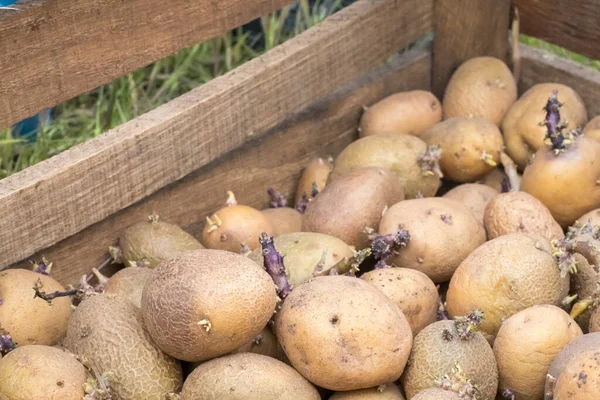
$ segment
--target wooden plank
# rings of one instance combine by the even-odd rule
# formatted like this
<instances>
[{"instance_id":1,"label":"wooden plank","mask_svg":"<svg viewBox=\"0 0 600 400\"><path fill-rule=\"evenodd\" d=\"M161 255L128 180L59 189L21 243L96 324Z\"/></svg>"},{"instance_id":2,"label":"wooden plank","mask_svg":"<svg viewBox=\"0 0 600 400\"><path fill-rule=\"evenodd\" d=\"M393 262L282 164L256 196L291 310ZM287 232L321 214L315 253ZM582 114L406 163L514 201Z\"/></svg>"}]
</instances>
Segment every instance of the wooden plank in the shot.
<instances>
[{"instance_id":1,"label":"wooden plank","mask_svg":"<svg viewBox=\"0 0 600 400\"><path fill-rule=\"evenodd\" d=\"M0 11L0 70L2 74L0 81L0 129L85 92L192 45L202 42L291 3L291 0L195 0L171 0L167 2L160 0L65 0L41 1L20 2L21 11Z\"/></svg>"},{"instance_id":2,"label":"wooden plank","mask_svg":"<svg viewBox=\"0 0 600 400\"><path fill-rule=\"evenodd\" d=\"M582 97L586 105L589 119L600 114L600 72L596 70L557 56L542 50L532 48L525 45L521 45L521 79L519 83L519 91L522 93L534 85L539 83L552 82L562 83L571 87Z\"/></svg>"},{"instance_id":3,"label":"wooden plank","mask_svg":"<svg viewBox=\"0 0 600 400\"><path fill-rule=\"evenodd\" d=\"M513 5L519 9L521 24L521 33L535 37L584 55L592 59L600 60L600 13L600 0L554 0L550 1L534 0L513 0Z\"/></svg>"},{"instance_id":4,"label":"wooden plank","mask_svg":"<svg viewBox=\"0 0 600 400\"><path fill-rule=\"evenodd\" d=\"M434 0L434 28L435 34L433 52L433 76L432 81L433 91L441 101L446 86L452 74L460 64L471 58L479 56L493 56L506 61L508 52L508 39L510 4L510 0Z\"/></svg>"},{"instance_id":5,"label":"wooden plank","mask_svg":"<svg viewBox=\"0 0 600 400\"><path fill-rule=\"evenodd\" d=\"M266 188L273 187L287 194L292 200L299 175L310 158L317 156L337 155L344 147L357 137L356 128L364 105L370 105L380 99L397 91L419 89L430 90L431 55L429 50L413 50L357 79L327 98L312 105L274 128L262 139L256 140L195 172L182 180L152 195L141 202L96 224L37 255L36 260L43 254L49 259L55 261L53 276L65 284L72 283L103 261L108 246L116 244L118 233L128 226L142 220L152 213L157 213L165 220L179 224L196 237L200 237L204 224L204 217L217 210L224 203L226 190L233 190L239 201L260 208L267 207Z\"/></svg>"},{"instance_id":6,"label":"wooden plank","mask_svg":"<svg viewBox=\"0 0 600 400\"><path fill-rule=\"evenodd\" d=\"M325 22L241 67L194 90L147 114L26 170L0 181L0 210L11 210L0 218L0 265L6 265L23 259L131 205L253 139L259 138L282 121L368 71L390 55L431 29L431 1L362 0L328 18Z\"/></svg>"}]
</instances>

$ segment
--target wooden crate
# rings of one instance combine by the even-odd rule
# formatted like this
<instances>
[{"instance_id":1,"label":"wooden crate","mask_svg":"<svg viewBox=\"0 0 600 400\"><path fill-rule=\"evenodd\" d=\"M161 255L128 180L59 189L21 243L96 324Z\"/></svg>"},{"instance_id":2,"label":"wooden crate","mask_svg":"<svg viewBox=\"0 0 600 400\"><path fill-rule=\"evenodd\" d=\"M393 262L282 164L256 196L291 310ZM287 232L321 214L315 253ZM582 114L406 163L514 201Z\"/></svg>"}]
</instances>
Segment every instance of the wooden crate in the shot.
<instances>
[{"instance_id":1,"label":"wooden crate","mask_svg":"<svg viewBox=\"0 0 600 400\"><path fill-rule=\"evenodd\" d=\"M114 245L121 230L155 212L197 236L201 231L205 216L222 206L226 190L233 190L241 202L257 207L267 206L266 187L272 186L291 196L302 168L311 157L334 155L357 137L356 127L362 108L396 91L427 88L440 96L451 74L460 63L474 56L491 55L509 61L510 0L360 0L313 28L256 59L136 119L39 164L0 181L0 265L22 266L29 259L38 259L43 255L55 262L54 277L63 283L73 283L105 259L108 245ZM215 36L285 5L290 0L173 0L167 5L156 0L54 0L50 1L24 0L21 13L0 13L0 126L6 126L193 44ZM600 58L599 31L600 0L580 0L575 8L568 0L514 0L512 5L519 8L522 32L553 42L596 59ZM520 91L540 82L555 81L570 85L585 99L591 117L600 113L600 73L541 51L521 45ZM435 35L431 48L398 52L432 31Z\"/></svg>"}]
</instances>

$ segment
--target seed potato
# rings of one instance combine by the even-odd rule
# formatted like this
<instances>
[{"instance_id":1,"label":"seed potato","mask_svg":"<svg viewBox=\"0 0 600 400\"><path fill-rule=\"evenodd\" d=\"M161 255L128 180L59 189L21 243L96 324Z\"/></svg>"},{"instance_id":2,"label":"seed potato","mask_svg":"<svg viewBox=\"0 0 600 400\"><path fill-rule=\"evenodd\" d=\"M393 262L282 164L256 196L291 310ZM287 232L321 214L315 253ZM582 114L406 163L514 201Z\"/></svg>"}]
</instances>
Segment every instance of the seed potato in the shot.
<instances>
[{"instance_id":1,"label":"seed potato","mask_svg":"<svg viewBox=\"0 0 600 400\"><path fill-rule=\"evenodd\" d=\"M554 399L559 400L567 399L572 400L597 400L600 392L600 351L596 350L581 353L572 358L567 364L557 380L554 392Z\"/></svg>"},{"instance_id":2,"label":"seed potato","mask_svg":"<svg viewBox=\"0 0 600 400\"><path fill-rule=\"evenodd\" d=\"M461 397L456 393L452 391L439 388L430 388L420 392L411 399L414 400L461 400Z\"/></svg>"},{"instance_id":3,"label":"seed potato","mask_svg":"<svg viewBox=\"0 0 600 400\"><path fill-rule=\"evenodd\" d=\"M318 192L322 191L326 185L330 174L333 168L333 159L316 158L311 160L303 171L298 184L295 197L295 204L297 207L304 194L307 198L311 198L313 181L316 185L316 188Z\"/></svg>"},{"instance_id":4,"label":"seed potato","mask_svg":"<svg viewBox=\"0 0 600 400\"><path fill-rule=\"evenodd\" d=\"M145 284L153 273L153 269L144 267L129 267L121 270L111 277L105 289L105 293L112 294L125 298L137 307L141 309L141 301L143 289Z\"/></svg>"},{"instance_id":5,"label":"seed potato","mask_svg":"<svg viewBox=\"0 0 600 400\"><path fill-rule=\"evenodd\" d=\"M406 400L396 385L392 383L388 383L379 387L334 393L328 400Z\"/></svg>"},{"instance_id":6,"label":"seed potato","mask_svg":"<svg viewBox=\"0 0 600 400\"><path fill-rule=\"evenodd\" d=\"M274 236L277 236L289 233L300 232L302 228L302 215L296 209L288 207L280 207L276 208L269 208L261 211L267 218L273 228L273 232Z\"/></svg>"},{"instance_id":7,"label":"seed potato","mask_svg":"<svg viewBox=\"0 0 600 400\"><path fill-rule=\"evenodd\" d=\"M499 194L499 191L492 187L484 184L472 183L466 183L455 187L446 193L442 197L457 201L462 203L468 207L479 222L483 225L484 215L484 211L486 206L492 198Z\"/></svg>"},{"instance_id":8,"label":"seed potato","mask_svg":"<svg viewBox=\"0 0 600 400\"><path fill-rule=\"evenodd\" d=\"M508 177L504 171L504 170L500 168L496 168L491 172L487 174L480 180L477 182L489 186L495 189L499 192L505 191L503 186L507 186L510 190L509 185L510 185Z\"/></svg>"}]
</instances>

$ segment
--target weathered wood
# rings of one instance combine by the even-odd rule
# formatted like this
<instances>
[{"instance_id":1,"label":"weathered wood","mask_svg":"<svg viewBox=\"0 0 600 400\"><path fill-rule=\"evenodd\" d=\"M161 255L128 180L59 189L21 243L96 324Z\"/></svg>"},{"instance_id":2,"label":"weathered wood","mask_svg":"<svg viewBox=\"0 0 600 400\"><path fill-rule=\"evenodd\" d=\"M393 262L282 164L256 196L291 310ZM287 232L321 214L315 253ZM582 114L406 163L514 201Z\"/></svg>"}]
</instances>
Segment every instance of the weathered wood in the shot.
<instances>
[{"instance_id":1,"label":"weathered wood","mask_svg":"<svg viewBox=\"0 0 600 400\"><path fill-rule=\"evenodd\" d=\"M519 83L519 90L521 94L535 84L549 82L557 82L570 86L581 96L585 103L587 108L589 119L600 114L600 72L596 70L557 56L542 50L532 48L525 45L521 45L521 79Z\"/></svg>"},{"instance_id":2,"label":"weathered wood","mask_svg":"<svg viewBox=\"0 0 600 400\"><path fill-rule=\"evenodd\" d=\"M204 217L215 211L224 204L227 190L233 190L239 201L260 208L268 206L266 190L270 186L286 193L291 200L300 174L310 157L336 155L357 136L356 128L364 105L369 105L386 96L401 90L430 89L430 76L431 56L429 50L412 50L364 76L357 79L327 98L316 103L272 129L263 139L256 140L195 172L182 180L152 195L141 202L94 225L35 256L37 260L42 254L56 263L52 275L64 284L73 283L105 258L107 246L117 244L118 233L126 227L143 220L152 213L158 213L164 220L179 224L199 238L204 225Z\"/></svg>"},{"instance_id":3,"label":"weathered wood","mask_svg":"<svg viewBox=\"0 0 600 400\"><path fill-rule=\"evenodd\" d=\"M513 0L513 5L519 9L521 21L521 32L579 53L593 59L600 60L600 4L599 0L554 0L550 1L532 0Z\"/></svg>"},{"instance_id":4,"label":"weathered wood","mask_svg":"<svg viewBox=\"0 0 600 400\"><path fill-rule=\"evenodd\" d=\"M0 81L0 129L85 92L192 45L202 42L291 3L291 0L196 0L171 0L167 2L160 0L50 0L25 2L20 12L0 12L0 70L2 74Z\"/></svg>"},{"instance_id":5,"label":"weathered wood","mask_svg":"<svg viewBox=\"0 0 600 400\"><path fill-rule=\"evenodd\" d=\"M11 210L0 217L0 265L12 264L52 245L129 206L250 141L261 137L281 122L368 71L395 52L431 29L431 1L362 0L332 16L321 24L224 76L216 79L143 116L41 163L0 181L0 210ZM239 172L244 180L252 178L253 172L245 169Z\"/></svg>"},{"instance_id":6,"label":"weathered wood","mask_svg":"<svg viewBox=\"0 0 600 400\"><path fill-rule=\"evenodd\" d=\"M433 74L432 83L433 91L441 100L446 86L452 74L460 64L471 58L479 56L493 56L506 61L508 52L508 40L510 5L510 0L434 0L434 21Z\"/></svg>"}]
</instances>

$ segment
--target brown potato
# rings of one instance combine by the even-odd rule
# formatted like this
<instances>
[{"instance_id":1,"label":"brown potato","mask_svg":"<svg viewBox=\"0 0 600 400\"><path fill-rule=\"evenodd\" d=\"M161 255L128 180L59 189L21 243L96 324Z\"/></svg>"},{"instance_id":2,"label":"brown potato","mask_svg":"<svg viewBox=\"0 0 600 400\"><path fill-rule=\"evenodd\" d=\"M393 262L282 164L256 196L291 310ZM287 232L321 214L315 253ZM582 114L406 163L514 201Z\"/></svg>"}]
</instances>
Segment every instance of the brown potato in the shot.
<instances>
[{"instance_id":1,"label":"brown potato","mask_svg":"<svg viewBox=\"0 0 600 400\"><path fill-rule=\"evenodd\" d=\"M0 362L0 398L4 400L81 400L84 396L84 384L87 378L87 372L84 366L72 355L54 347L39 345L26 345L9 352Z\"/></svg>"},{"instance_id":2,"label":"brown potato","mask_svg":"<svg viewBox=\"0 0 600 400\"><path fill-rule=\"evenodd\" d=\"M313 182L316 183L316 187L319 192L323 190L327 183L330 174L333 168L333 159L330 157L329 159L317 158L310 161L307 165L302 174L298 183L295 198L295 204L297 207L304 194L308 198L310 198L312 193L312 189Z\"/></svg>"},{"instance_id":3,"label":"brown potato","mask_svg":"<svg viewBox=\"0 0 600 400\"><path fill-rule=\"evenodd\" d=\"M396 232L400 226L409 231L410 239L409 245L388 261L395 266L416 269L426 274L433 282L438 283L448 281L461 262L476 248L486 241L485 230L472 213L466 206L454 200L443 198L423 198L403 201L389 208L384 215L379 225L379 233L383 235Z\"/></svg>"},{"instance_id":4,"label":"brown potato","mask_svg":"<svg viewBox=\"0 0 600 400\"><path fill-rule=\"evenodd\" d=\"M456 393L452 391L439 388L430 388L420 392L411 399L414 400L461 400L461 397Z\"/></svg>"},{"instance_id":5,"label":"brown potato","mask_svg":"<svg viewBox=\"0 0 600 400\"><path fill-rule=\"evenodd\" d=\"M359 126L359 137L383 134L409 134L417 136L421 135L427 129L442 120L442 108L441 104L435 95L428 91L418 90L397 93L389 96L368 107L361 118Z\"/></svg>"},{"instance_id":6,"label":"brown potato","mask_svg":"<svg viewBox=\"0 0 600 400\"><path fill-rule=\"evenodd\" d=\"M64 344L68 350L85 360L86 365L97 374L102 375L110 372L110 388L113 400L163 400L167 394L179 390L182 383L182 369L180 363L160 350L152 340L145 329L141 311L130 302L113 295L100 294L92 296L80 303L71 318Z\"/></svg>"},{"instance_id":7,"label":"brown potato","mask_svg":"<svg viewBox=\"0 0 600 400\"><path fill-rule=\"evenodd\" d=\"M109 281L105 288L105 293L112 293L127 299L139 309L141 305L142 292L145 284L154 271L153 269L142 267L129 267L119 271L109 279Z\"/></svg>"},{"instance_id":8,"label":"brown potato","mask_svg":"<svg viewBox=\"0 0 600 400\"><path fill-rule=\"evenodd\" d=\"M588 212L583 215L577 219L580 223L584 224L589 223L594 226L600 225L600 208L599 208Z\"/></svg>"},{"instance_id":9,"label":"brown potato","mask_svg":"<svg viewBox=\"0 0 600 400\"><path fill-rule=\"evenodd\" d=\"M413 346L407 367L401 379L408 399L412 399L417 393L429 388L437 387L436 379L440 379L446 375L451 376L460 374L478 388L478 398L485 399L494 399L498 385L498 373L492 348L479 332L475 332L462 339L456 327L456 321L446 320L436 322L426 327L415 337ZM460 368L460 373L455 369L458 364Z\"/></svg>"},{"instance_id":10,"label":"brown potato","mask_svg":"<svg viewBox=\"0 0 600 400\"><path fill-rule=\"evenodd\" d=\"M474 308L480 309L486 314L480 330L492 344L503 320L526 308L540 304L552 304L558 306L569 290L569 278L561 278L559 269L552 255L550 243L539 235L515 233L501 236L485 243L472 252L461 264L452 277L446 297L448 311L451 316L459 316L467 314Z\"/></svg>"},{"instance_id":11,"label":"brown potato","mask_svg":"<svg viewBox=\"0 0 600 400\"><path fill-rule=\"evenodd\" d=\"M362 249L370 244L368 237L363 231L365 227L376 228L380 222L383 211L394 204L404 200L404 191L400 182L390 171L380 168L363 168L354 170L330 183L314 200L310 202L303 216L302 230L306 232L315 232L331 235L358 249Z\"/></svg>"},{"instance_id":12,"label":"brown potato","mask_svg":"<svg viewBox=\"0 0 600 400\"><path fill-rule=\"evenodd\" d=\"M499 193L499 191L490 186L476 183L466 183L456 187L445 193L442 197L454 200L462 203L469 208L478 221L483 225L484 213L485 208L489 201Z\"/></svg>"},{"instance_id":13,"label":"brown potato","mask_svg":"<svg viewBox=\"0 0 600 400\"><path fill-rule=\"evenodd\" d=\"M504 62L499 59L491 57L477 57L466 61L454 72L446 88L443 100L443 109L444 119L456 117L483 117L495 125L499 125L512 105L517 99L517 85L511 72Z\"/></svg>"},{"instance_id":14,"label":"brown potato","mask_svg":"<svg viewBox=\"0 0 600 400\"><path fill-rule=\"evenodd\" d=\"M374 285L390 298L394 302L407 318L414 336L420 332L426 326L436 321L439 298L438 292L434 283L423 273L416 270L405 268L386 268L382 269L376 269L362 275L360 278Z\"/></svg>"},{"instance_id":15,"label":"brown potato","mask_svg":"<svg viewBox=\"0 0 600 400\"><path fill-rule=\"evenodd\" d=\"M203 249L204 247L201 243L192 236L176 225L159 220L158 216L154 215L149 217L148 221L138 223L126 229L121 235L119 239L119 246L121 250L123 261L126 267L137 266L143 266L151 268L155 268L161 261L168 259L183 251Z\"/></svg>"},{"instance_id":16,"label":"brown potato","mask_svg":"<svg viewBox=\"0 0 600 400\"><path fill-rule=\"evenodd\" d=\"M525 168L536 151L544 146L543 142L546 134L546 128L540 125L545 119L544 107L553 91L557 89L559 102L564 103L560 110L561 119L568 122L568 130L583 126L587 121L587 112L582 99L575 91L568 86L556 83L544 83L535 85L525 92L511 108L502 122L502 130L507 153L521 169Z\"/></svg>"},{"instance_id":17,"label":"brown potato","mask_svg":"<svg viewBox=\"0 0 600 400\"><path fill-rule=\"evenodd\" d=\"M337 273L344 274L350 267L348 263L344 264L342 260L347 259L353 256L354 249L336 237L319 233L309 232L299 232L282 235L274 238L274 244L276 248L285 258L286 273L290 284L296 286L313 277L317 265L322 262L322 270L326 271L337 264L340 268ZM250 254L249 258L254 261L260 266L264 266L264 258L262 253L262 249L256 249ZM322 259L324 252L326 255L323 261Z\"/></svg>"},{"instance_id":18,"label":"brown potato","mask_svg":"<svg viewBox=\"0 0 600 400\"><path fill-rule=\"evenodd\" d=\"M425 197L433 197L440 186L440 177L427 168L422 158L428 150L425 142L419 138L411 135L377 135L365 137L351 143L337 157L334 168L329 178L332 181L356 169L366 167L378 167L388 169L396 175L404 187L405 194L407 199L415 198L419 192Z\"/></svg>"},{"instance_id":19,"label":"brown potato","mask_svg":"<svg viewBox=\"0 0 600 400\"><path fill-rule=\"evenodd\" d=\"M546 375L554 359L567 344L577 337L583 335L582 331L572 318L564 310L552 305L537 305L518 312L507 319L502 324L495 339L493 347L495 358L498 364L500 390L509 389L515 394L516 398L526 400L535 400L543 398Z\"/></svg>"},{"instance_id":20,"label":"brown potato","mask_svg":"<svg viewBox=\"0 0 600 400\"><path fill-rule=\"evenodd\" d=\"M51 306L44 300L40 298L34 298L35 294L34 287L39 279L43 286L41 290L48 293L66 290L63 286L51 277L27 270L21 269L8 269L0 273L0 320L0 327L9 333L18 346L34 344L51 346L57 344L64 336L67 330L68 320L72 313L71 300L67 297L63 297L54 299Z\"/></svg>"},{"instance_id":21,"label":"brown potato","mask_svg":"<svg viewBox=\"0 0 600 400\"><path fill-rule=\"evenodd\" d=\"M203 363L196 368L185 381L181 395L181 400L218 400L223 399L238 400L267 400L292 399L321 400L317 389L313 386L295 370L286 364L273 358L251 353L240 353L217 358Z\"/></svg>"},{"instance_id":22,"label":"brown potato","mask_svg":"<svg viewBox=\"0 0 600 400\"><path fill-rule=\"evenodd\" d=\"M246 344L261 332L273 313L276 301L275 287L273 281L264 269L253 261L244 256L221 250L200 250L186 252L159 265L144 287L142 298L142 309L145 325L150 335L159 347L168 354L183 361L203 361L229 353Z\"/></svg>"},{"instance_id":23,"label":"brown potato","mask_svg":"<svg viewBox=\"0 0 600 400\"><path fill-rule=\"evenodd\" d=\"M412 333L407 319L392 301L373 285L354 277L340 276L321 276L296 287L285 300L280 311L276 314L275 331L278 339L293 367L311 382L326 389L344 391L369 388L398 379L404 370L412 344Z\"/></svg>"},{"instance_id":24,"label":"brown potato","mask_svg":"<svg viewBox=\"0 0 600 400\"><path fill-rule=\"evenodd\" d=\"M442 149L440 161L440 166L445 178L458 182L472 182L482 178L495 169L500 160L500 154L503 149L503 140L501 132L496 125L483 118L477 117L454 117L446 120L433 126L420 136L429 146L440 145Z\"/></svg>"},{"instance_id":25,"label":"brown potato","mask_svg":"<svg viewBox=\"0 0 600 400\"><path fill-rule=\"evenodd\" d=\"M277 236L289 233L300 232L302 228L302 215L296 209L288 207L279 207L277 208L269 208L261 211L269 220L273 228L274 236Z\"/></svg>"},{"instance_id":26,"label":"brown potato","mask_svg":"<svg viewBox=\"0 0 600 400\"><path fill-rule=\"evenodd\" d=\"M499 236L511 233L530 233L537 234L549 240L559 239L565 236L560 225L555 221L550 212L538 199L524 192L509 192L496 195L488 204L484 213L484 225L487 231L488 239L493 239Z\"/></svg>"},{"instance_id":27,"label":"brown potato","mask_svg":"<svg viewBox=\"0 0 600 400\"><path fill-rule=\"evenodd\" d=\"M392 383L388 383L379 387L334 393L328 400L406 400L396 385Z\"/></svg>"},{"instance_id":28,"label":"brown potato","mask_svg":"<svg viewBox=\"0 0 600 400\"><path fill-rule=\"evenodd\" d=\"M599 140L600 138L600 115L591 119L585 126L583 130L583 133L587 136L594 139L595 140Z\"/></svg>"},{"instance_id":29,"label":"brown potato","mask_svg":"<svg viewBox=\"0 0 600 400\"><path fill-rule=\"evenodd\" d=\"M557 222L564 227L570 226L579 218L586 213L597 208L600 203L600 185L596 182L600 181L600 164L597 159L600 155L600 142L582 136L575 138L575 143L565 151L556 155L551 147L545 146L538 150L534 162L525 169L521 185L521 190L532 195L541 201L549 210Z\"/></svg>"},{"instance_id":30,"label":"brown potato","mask_svg":"<svg viewBox=\"0 0 600 400\"><path fill-rule=\"evenodd\" d=\"M499 192L505 191L503 186L509 187L510 183L508 178L506 174L502 168L496 168L491 172L484 176L478 183L480 183L491 187L495 189Z\"/></svg>"},{"instance_id":31,"label":"brown potato","mask_svg":"<svg viewBox=\"0 0 600 400\"><path fill-rule=\"evenodd\" d=\"M580 353L568 362L558 379L554 391L554 398L557 400L569 399L570 400L597 400L600 392L600 356L597 350Z\"/></svg>"},{"instance_id":32,"label":"brown potato","mask_svg":"<svg viewBox=\"0 0 600 400\"><path fill-rule=\"evenodd\" d=\"M590 318L589 327L589 332L600 332L600 308L596 307L593 311Z\"/></svg>"},{"instance_id":33,"label":"brown potato","mask_svg":"<svg viewBox=\"0 0 600 400\"><path fill-rule=\"evenodd\" d=\"M600 273L595 270L581 254L574 254L574 256L577 268L577 273L570 274L570 293L577 296L575 302L592 298L592 297L596 296L598 288L600 284ZM592 307L590 307L574 318L585 334L589 331L590 320L592 313ZM596 247L599 243L595 243Z\"/></svg>"}]
</instances>

